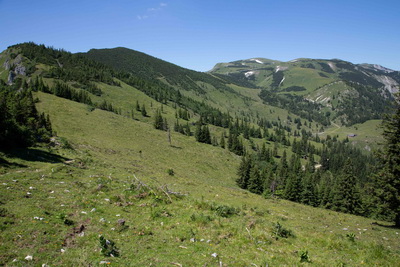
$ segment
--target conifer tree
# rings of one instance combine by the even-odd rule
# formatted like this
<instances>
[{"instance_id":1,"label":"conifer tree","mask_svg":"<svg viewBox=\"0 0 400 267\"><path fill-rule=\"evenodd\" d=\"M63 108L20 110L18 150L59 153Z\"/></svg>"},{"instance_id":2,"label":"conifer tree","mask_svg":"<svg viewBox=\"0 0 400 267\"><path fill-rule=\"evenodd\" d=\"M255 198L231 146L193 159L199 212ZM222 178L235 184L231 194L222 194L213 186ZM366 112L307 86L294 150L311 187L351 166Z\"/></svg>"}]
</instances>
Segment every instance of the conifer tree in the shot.
<instances>
[{"instance_id":1,"label":"conifer tree","mask_svg":"<svg viewBox=\"0 0 400 267\"><path fill-rule=\"evenodd\" d=\"M220 142L220 146L221 148L225 148L225 138L223 132L221 135Z\"/></svg>"},{"instance_id":2,"label":"conifer tree","mask_svg":"<svg viewBox=\"0 0 400 267\"><path fill-rule=\"evenodd\" d=\"M336 186L334 189L333 208L338 211L350 213L354 213L359 206L359 196L357 191L356 178L354 174L353 164L351 160L348 158L343 169L342 174L339 175Z\"/></svg>"},{"instance_id":3,"label":"conifer tree","mask_svg":"<svg viewBox=\"0 0 400 267\"><path fill-rule=\"evenodd\" d=\"M147 117L147 112L144 104L143 104L141 109L141 113L143 117Z\"/></svg>"},{"instance_id":4,"label":"conifer tree","mask_svg":"<svg viewBox=\"0 0 400 267\"><path fill-rule=\"evenodd\" d=\"M383 124L384 128L384 132L383 135L385 139L385 144L383 152L380 156L381 164L382 166L380 170L374 177L374 196L379 200L378 211L379 213L384 215L394 221L396 227L400 227L400 103L400 94L397 94L396 110L396 112L391 116L386 117Z\"/></svg>"},{"instance_id":5,"label":"conifer tree","mask_svg":"<svg viewBox=\"0 0 400 267\"><path fill-rule=\"evenodd\" d=\"M256 164L251 168L250 173L247 188L250 192L257 194L261 194L263 191L263 182L261 177L260 170L257 164Z\"/></svg>"},{"instance_id":6,"label":"conifer tree","mask_svg":"<svg viewBox=\"0 0 400 267\"><path fill-rule=\"evenodd\" d=\"M243 189L247 189L250 177L250 173L252 165L252 161L250 157L244 156L243 155L241 162L239 166L238 173L238 177L236 181L237 185Z\"/></svg>"}]
</instances>

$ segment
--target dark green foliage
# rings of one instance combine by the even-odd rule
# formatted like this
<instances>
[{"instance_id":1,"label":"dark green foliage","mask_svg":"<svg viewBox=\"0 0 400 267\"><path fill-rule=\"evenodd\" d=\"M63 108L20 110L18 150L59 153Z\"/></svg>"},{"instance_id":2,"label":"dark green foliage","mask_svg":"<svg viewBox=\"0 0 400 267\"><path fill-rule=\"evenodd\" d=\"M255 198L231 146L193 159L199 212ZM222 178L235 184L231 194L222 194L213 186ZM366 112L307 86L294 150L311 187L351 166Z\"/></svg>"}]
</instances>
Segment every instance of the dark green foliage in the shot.
<instances>
[{"instance_id":1,"label":"dark green foliage","mask_svg":"<svg viewBox=\"0 0 400 267\"><path fill-rule=\"evenodd\" d=\"M147 113L144 103L141 108L141 113L143 117L147 117Z\"/></svg>"},{"instance_id":2,"label":"dark green foliage","mask_svg":"<svg viewBox=\"0 0 400 267\"><path fill-rule=\"evenodd\" d=\"M355 234L353 233L347 233L346 236L347 239L352 242L355 242Z\"/></svg>"},{"instance_id":3,"label":"dark green foliage","mask_svg":"<svg viewBox=\"0 0 400 267\"><path fill-rule=\"evenodd\" d=\"M311 262L310 258L309 257L308 252L306 249L305 251L301 251L299 252L300 258L300 262Z\"/></svg>"},{"instance_id":4,"label":"dark green foliage","mask_svg":"<svg viewBox=\"0 0 400 267\"><path fill-rule=\"evenodd\" d=\"M49 116L46 116L37 112L31 91L25 88L20 89L13 86L8 86L0 81L0 149L7 149L17 147L24 147L31 146L38 142L48 142L53 133Z\"/></svg>"},{"instance_id":5,"label":"dark green foliage","mask_svg":"<svg viewBox=\"0 0 400 267\"><path fill-rule=\"evenodd\" d=\"M396 227L400 227L400 106L398 101L395 114L386 117L383 124L384 130L383 135L385 139L385 143L383 151L379 156L380 168L373 178L373 195L377 201L377 212L382 215L387 219L394 221ZM400 96L397 94L397 100L400 101Z\"/></svg>"},{"instance_id":6,"label":"dark green foliage","mask_svg":"<svg viewBox=\"0 0 400 267\"><path fill-rule=\"evenodd\" d=\"M52 67L49 71L45 72L43 75L50 78L60 79L64 81L64 82L73 81L79 82L86 89L96 94L101 94L101 90L95 88L91 82L103 82L112 85L119 85L112 79L114 71L110 68L100 63L91 60L79 54L72 54L63 50L59 50L30 42L28 43L19 44L9 47L15 49L20 53L21 53L31 61L48 65Z\"/></svg>"},{"instance_id":7,"label":"dark green foliage","mask_svg":"<svg viewBox=\"0 0 400 267\"><path fill-rule=\"evenodd\" d=\"M252 167L250 172L250 176L248 180L247 189L251 192L257 194L261 194L263 191L263 181L261 172L258 166L256 165Z\"/></svg>"},{"instance_id":8,"label":"dark green foliage","mask_svg":"<svg viewBox=\"0 0 400 267\"><path fill-rule=\"evenodd\" d=\"M277 240L280 238L288 238L293 236L293 235L292 231L284 227L278 222L277 223L273 225L272 233L274 238Z\"/></svg>"},{"instance_id":9,"label":"dark green foliage","mask_svg":"<svg viewBox=\"0 0 400 267\"><path fill-rule=\"evenodd\" d=\"M289 92L294 92L304 91L308 90L304 87L300 86L291 86L284 89L286 90L284 91Z\"/></svg>"},{"instance_id":10,"label":"dark green foliage","mask_svg":"<svg viewBox=\"0 0 400 267\"><path fill-rule=\"evenodd\" d=\"M154 124L153 124L155 129L161 130L165 130L164 120L162 116L161 112L158 108L156 111L156 113L154 117Z\"/></svg>"},{"instance_id":11,"label":"dark green foliage","mask_svg":"<svg viewBox=\"0 0 400 267\"><path fill-rule=\"evenodd\" d=\"M211 210L215 211L216 215L226 218L230 217L239 213L239 210L233 207L232 207L225 205L213 205L211 208Z\"/></svg>"},{"instance_id":12,"label":"dark green foliage","mask_svg":"<svg viewBox=\"0 0 400 267\"><path fill-rule=\"evenodd\" d=\"M238 186L244 189L247 189L250 177L250 174L253 163L250 157L242 157L242 159L237 173L238 175L236 182Z\"/></svg>"},{"instance_id":13,"label":"dark green foliage","mask_svg":"<svg viewBox=\"0 0 400 267\"><path fill-rule=\"evenodd\" d=\"M137 51L121 47L111 49L93 49L84 55L98 62L106 64L118 70L142 77L146 80L155 80L162 77L169 84L179 88L182 90L192 90L200 93L204 93L203 87L197 82L208 83L218 90L223 91L229 91L236 94L227 84L232 83L243 83L233 79L229 79L228 75L221 79L209 74L186 69ZM179 101L173 101L179 103Z\"/></svg>"},{"instance_id":14,"label":"dark green foliage","mask_svg":"<svg viewBox=\"0 0 400 267\"><path fill-rule=\"evenodd\" d=\"M114 257L118 257L119 256L119 252L114 242L105 238L101 235L100 234L99 240L101 251L101 253L105 256L110 257L110 256Z\"/></svg>"},{"instance_id":15,"label":"dark green foliage","mask_svg":"<svg viewBox=\"0 0 400 267\"><path fill-rule=\"evenodd\" d=\"M172 176L176 175L175 174L174 170L170 168L170 169L167 170L168 175Z\"/></svg>"},{"instance_id":16,"label":"dark green foliage","mask_svg":"<svg viewBox=\"0 0 400 267\"><path fill-rule=\"evenodd\" d=\"M354 172L352 161L348 158L340 175L338 176L335 188L333 188L334 192L333 205L333 209L343 212L351 213L355 213L360 205L359 196L356 183L356 178Z\"/></svg>"},{"instance_id":17,"label":"dark green foliage","mask_svg":"<svg viewBox=\"0 0 400 267\"><path fill-rule=\"evenodd\" d=\"M306 118L310 121L316 120L323 125L326 126L330 124L329 119L324 116L320 111L322 107L320 104L315 103L306 100L301 96L285 94L286 95L277 94L273 92L264 89L259 93L260 98L267 104L277 106L288 110L293 113L298 115L301 117Z\"/></svg>"},{"instance_id":18,"label":"dark green foliage","mask_svg":"<svg viewBox=\"0 0 400 267\"><path fill-rule=\"evenodd\" d=\"M202 119L201 119L197 122L196 126L195 135L196 141L203 143L210 144L211 144L211 137L209 129L207 125L202 125Z\"/></svg>"}]
</instances>

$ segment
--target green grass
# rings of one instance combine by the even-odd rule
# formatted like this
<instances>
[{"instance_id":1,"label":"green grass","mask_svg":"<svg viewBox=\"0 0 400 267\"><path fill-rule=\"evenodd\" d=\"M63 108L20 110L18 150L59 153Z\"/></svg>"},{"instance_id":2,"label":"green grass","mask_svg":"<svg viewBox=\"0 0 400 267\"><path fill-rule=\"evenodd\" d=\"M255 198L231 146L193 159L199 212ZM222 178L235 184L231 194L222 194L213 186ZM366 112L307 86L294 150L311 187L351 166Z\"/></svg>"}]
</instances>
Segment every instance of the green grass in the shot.
<instances>
[{"instance_id":1,"label":"green grass","mask_svg":"<svg viewBox=\"0 0 400 267\"><path fill-rule=\"evenodd\" d=\"M345 139L349 135L354 134L357 136L352 137L348 137L350 142L354 145L366 150L370 151L378 148L382 144L384 140L382 136L382 128L380 128L382 120L370 120L360 124L356 124L352 126L348 127L341 126L337 125L326 129L322 137L326 137L326 135L337 136L341 139Z\"/></svg>"},{"instance_id":2,"label":"green grass","mask_svg":"<svg viewBox=\"0 0 400 267\"><path fill-rule=\"evenodd\" d=\"M50 114L53 126L59 136L67 138L75 150L56 147L15 151L11 154L2 155L3 163L0 172L0 264L11 266L39 266L46 264L53 266L98 266L102 260L114 266L143 266L147 265L166 266L219 266L219 262L228 266L283 266L311 265L320 266L396 266L400 259L400 230L374 224L369 219L306 206L278 199L266 199L240 189L235 185L236 171L240 159L226 150L195 142L194 138L172 133L172 146L168 144L166 132L154 130L148 123L134 120L108 112L97 110L91 111L84 105L38 92L39 110ZM99 234L115 243L114 249L119 252L119 257L109 257L102 254ZM278 223L293 234L286 237L276 233ZM167 195L165 185L171 191L186 194L183 196ZM310 263L300 262L305 252ZM33 261L24 260L27 255L33 255ZM118 224L118 219L126 220L124 225ZM168 174L169 168L175 172L173 176ZM354 234L354 241L348 238L350 233Z\"/></svg>"}]
</instances>

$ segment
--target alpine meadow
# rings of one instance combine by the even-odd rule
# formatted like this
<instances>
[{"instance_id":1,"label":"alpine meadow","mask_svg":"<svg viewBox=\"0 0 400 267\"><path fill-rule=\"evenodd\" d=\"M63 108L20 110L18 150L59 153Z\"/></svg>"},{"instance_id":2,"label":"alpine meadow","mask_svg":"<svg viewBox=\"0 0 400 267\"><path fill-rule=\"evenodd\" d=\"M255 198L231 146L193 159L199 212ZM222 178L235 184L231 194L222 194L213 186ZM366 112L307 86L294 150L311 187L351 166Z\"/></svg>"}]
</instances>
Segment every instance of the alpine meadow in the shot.
<instances>
[{"instance_id":1,"label":"alpine meadow","mask_svg":"<svg viewBox=\"0 0 400 267\"><path fill-rule=\"evenodd\" d=\"M400 101L399 93L400 72L374 64L354 64L345 60L300 58L285 62L261 57L218 63L208 72L193 71L129 48L92 49L82 54L31 42L10 45L0 56L0 266L9 266L363 266L398 266L400 261Z\"/></svg>"}]
</instances>

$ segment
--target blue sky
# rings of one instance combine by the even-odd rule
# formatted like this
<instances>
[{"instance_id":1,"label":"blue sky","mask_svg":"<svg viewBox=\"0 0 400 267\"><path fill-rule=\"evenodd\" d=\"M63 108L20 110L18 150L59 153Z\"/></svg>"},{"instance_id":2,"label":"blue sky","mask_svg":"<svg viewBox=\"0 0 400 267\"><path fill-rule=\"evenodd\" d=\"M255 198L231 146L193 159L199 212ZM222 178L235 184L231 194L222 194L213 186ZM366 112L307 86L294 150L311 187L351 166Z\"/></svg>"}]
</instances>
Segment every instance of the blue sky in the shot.
<instances>
[{"instance_id":1,"label":"blue sky","mask_svg":"<svg viewBox=\"0 0 400 267\"><path fill-rule=\"evenodd\" d=\"M8 45L29 41L65 49L72 52L85 52L92 48L109 48L122 46L137 50L190 69L201 71L208 71L217 63L257 57L261 57L285 61L301 57L316 58L337 58L357 63L371 63L378 64L400 71L400 1L306 0L260 0L234 1L204 0L200 1L168 0L157 1L149 0L71 0L67 1L49 0L0 0L0 50L6 49Z\"/></svg>"}]
</instances>

